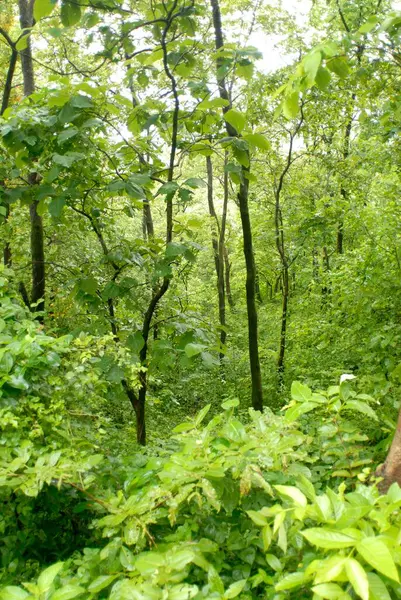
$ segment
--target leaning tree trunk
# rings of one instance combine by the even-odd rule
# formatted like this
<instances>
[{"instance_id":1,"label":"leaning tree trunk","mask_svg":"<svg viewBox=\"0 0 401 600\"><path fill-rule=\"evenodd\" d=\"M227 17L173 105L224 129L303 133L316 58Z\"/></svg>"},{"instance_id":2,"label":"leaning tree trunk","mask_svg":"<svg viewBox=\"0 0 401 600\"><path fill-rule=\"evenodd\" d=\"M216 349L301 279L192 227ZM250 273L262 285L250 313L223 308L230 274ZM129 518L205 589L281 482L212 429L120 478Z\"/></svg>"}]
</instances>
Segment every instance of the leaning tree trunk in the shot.
<instances>
[{"instance_id":1,"label":"leaning tree trunk","mask_svg":"<svg viewBox=\"0 0 401 600\"><path fill-rule=\"evenodd\" d=\"M248 341L252 391L252 405L255 410L263 411L263 394L258 342L258 317L256 303L256 269L254 257L251 222L249 212L249 168L242 166L241 182L237 196L240 212L243 236L243 246L246 268L246 297L248 324ZM211 0L212 13L215 39L215 46L218 54L224 47L224 39L222 27L220 7L218 0ZM229 103L223 108L223 115L231 108L230 95L227 88L224 73L222 76L222 59L218 57L216 63L217 80L220 97ZM240 133L226 121L226 127L227 135L232 138L240 138Z\"/></svg>"},{"instance_id":2,"label":"leaning tree trunk","mask_svg":"<svg viewBox=\"0 0 401 600\"><path fill-rule=\"evenodd\" d=\"M31 303L36 305L36 310L43 311L45 307L45 264L43 236L43 221L37 210L39 201L33 200L29 207L31 230L30 236L31 240L32 282ZM27 47L20 52L23 81L24 96L27 97L33 94L35 89L34 73L30 38L27 39ZM18 0L20 15L20 20L21 30L33 27L33 6L34 2L28 2L28 0ZM29 183L32 187L38 183L38 177L37 173L31 172L28 178ZM44 320L41 315L40 320Z\"/></svg>"}]
</instances>

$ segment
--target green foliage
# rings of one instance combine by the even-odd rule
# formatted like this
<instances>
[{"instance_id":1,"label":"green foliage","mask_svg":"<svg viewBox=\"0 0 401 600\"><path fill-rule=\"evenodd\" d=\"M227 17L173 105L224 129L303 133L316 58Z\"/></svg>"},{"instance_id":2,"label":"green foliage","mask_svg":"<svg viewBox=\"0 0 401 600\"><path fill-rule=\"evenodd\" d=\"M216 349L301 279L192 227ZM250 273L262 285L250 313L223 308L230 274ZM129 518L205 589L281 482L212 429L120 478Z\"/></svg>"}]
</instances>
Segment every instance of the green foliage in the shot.
<instances>
[{"instance_id":1,"label":"green foliage","mask_svg":"<svg viewBox=\"0 0 401 600\"><path fill-rule=\"evenodd\" d=\"M224 402L222 412L202 427L209 406L192 421L177 427L173 438L177 444L177 449L163 457L152 457L140 468L135 468L117 493L102 500L103 516L95 521L95 527L104 540L98 549L92 548L73 560L58 562L42 572L35 583L24 584L31 598L40 598L46 593L51 598L75 597L142 598L278 598L283 591L289 598L347 598L352 590L364 600L376 594L399 593L398 546L400 488L395 484L384 497L374 489L358 483L355 490L347 493L343 483L336 492L332 487L319 492L310 480L307 434L302 433L285 418L250 411L250 422L244 426L234 413L237 400ZM3 598L24 596L23 588L5 586L1 593ZM294 397L315 396L304 386L293 384Z\"/></svg>"}]
</instances>

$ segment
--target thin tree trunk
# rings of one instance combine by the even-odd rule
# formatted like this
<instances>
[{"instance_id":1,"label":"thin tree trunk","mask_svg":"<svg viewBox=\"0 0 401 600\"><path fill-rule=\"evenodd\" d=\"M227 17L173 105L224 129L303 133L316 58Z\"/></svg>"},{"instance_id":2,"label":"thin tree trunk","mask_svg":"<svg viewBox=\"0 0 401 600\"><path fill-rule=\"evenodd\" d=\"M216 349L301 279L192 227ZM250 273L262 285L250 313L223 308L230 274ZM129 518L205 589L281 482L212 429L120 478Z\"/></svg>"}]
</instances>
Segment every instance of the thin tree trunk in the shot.
<instances>
[{"instance_id":1,"label":"thin tree trunk","mask_svg":"<svg viewBox=\"0 0 401 600\"><path fill-rule=\"evenodd\" d=\"M225 355L224 348L226 341L226 317L225 296L224 273L224 261L223 252L224 240L221 239L221 229L214 206L213 187L213 167L211 157L207 155L206 160L208 188L207 193L209 213L211 220L211 233L217 282L218 300L218 306L220 330L220 351L219 356L221 362Z\"/></svg>"},{"instance_id":2,"label":"thin tree trunk","mask_svg":"<svg viewBox=\"0 0 401 600\"><path fill-rule=\"evenodd\" d=\"M259 304L261 304L263 303L263 299L261 293L260 285L259 274L257 269L256 267L255 282L255 292L256 298Z\"/></svg>"},{"instance_id":3,"label":"thin tree trunk","mask_svg":"<svg viewBox=\"0 0 401 600\"><path fill-rule=\"evenodd\" d=\"M325 296L329 294L330 294L331 290L327 280L328 276L328 274L330 271L330 260L328 252L326 246L323 246L323 251L322 255L323 261L323 270L325 274L326 280L325 284L322 288L322 295Z\"/></svg>"},{"instance_id":4,"label":"thin tree trunk","mask_svg":"<svg viewBox=\"0 0 401 600\"><path fill-rule=\"evenodd\" d=\"M251 225L248 202L249 198L249 167L242 166L241 181L237 198L238 198L243 235L243 248L246 266L246 294L248 325L248 339L252 392L252 405L255 410L263 411L263 395L258 343L258 319L255 294L256 271L254 257ZM215 45L217 52L224 47L224 40L220 9L218 0L211 0L212 13L215 38ZM220 97L228 101L228 105L223 108L223 115L232 107L224 76L219 73L222 65L222 60L219 56L216 61L217 79ZM228 137L239 138L240 134L229 123L225 122Z\"/></svg>"},{"instance_id":5,"label":"thin tree trunk","mask_svg":"<svg viewBox=\"0 0 401 600\"><path fill-rule=\"evenodd\" d=\"M231 264L229 260L228 250L225 244L223 251L224 255L225 275L225 290L228 302L231 308L234 308L234 303L231 290Z\"/></svg>"},{"instance_id":6,"label":"thin tree trunk","mask_svg":"<svg viewBox=\"0 0 401 600\"><path fill-rule=\"evenodd\" d=\"M34 199L29 208L31 228L31 248L32 270L32 281L31 304L38 303L35 310L44 311L45 305L45 280L46 282L43 236L43 221L41 216L37 213L38 202ZM34 73L30 38L28 38L26 48L20 52L23 81L24 96L28 97L34 93L35 89ZM33 26L33 2L28 2L28 0L18 0L20 16L20 24L22 30ZM32 186L38 183L38 175L33 171L28 178L30 185ZM43 321L43 316L39 316L39 320Z\"/></svg>"},{"instance_id":7,"label":"thin tree trunk","mask_svg":"<svg viewBox=\"0 0 401 600\"><path fill-rule=\"evenodd\" d=\"M277 364L278 388L282 387L284 380L286 341L288 314L288 309L290 289L289 284L289 267L290 267L285 245L284 227L281 206L281 195L285 179L291 167L292 163L293 148L294 140L302 125L304 117L302 108L301 111L301 118L294 130L290 135L290 140L287 158L284 168L280 176L275 192L275 207L274 211L275 221L275 237L276 245L282 268L282 307L280 337L279 352Z\"/></svg>"},{"instance_id":8,"label":"thin tree trunk","mask_svg":"<svg viewBox=\"0 0 401 600\"><path fill-rule=\"evenodd\" d=\"M345 129L343 147L343 161L346 162L350 152L350 142L353 119L352 113L355 105L356 95L354 92L351 98L351 103L348 120ZM337 235L336 250L339 255L343 254L344 250L344 209L338 222L337 229ZM340 189L340 193L345 205L348 201L348 192L344 185L343 181ZM360 57L358 60L358 64L360 64Z\"/></svg>"},{"instance_id":9,"label":"thin tree trunk","mask_svg":"<svg viewBox=\"0 0 401 600\"><path fill-rule=\"evenodd\" d=\"M288 270L286 267L283 272L283 287L282 310L281 321L280 340L279 353L277 365L278 379L278 386L282 388L284 381L285 353L286 347L287 319L288 306L289 294L289 277Z\"/></svg>"},{"instance_id":10,"label":"thin tree trunk","mask_svg":"<svg viewBox=\"0 0 401 600\"><path fill-rule=\"evenodd\" d=\"M16 50L14 42L7 36L7 41L11 49L11 54L4 88L2 98L2 102L0 112L1 117L9 106L13 80L18 56L18 51ZM12 264L12 252L10 242L6 241L3 252L3 260L5 266L11 268ZM8 221L10 214L10 207L8 202L5 207L6 209L5 222ZM4 182L0 182L0 185L4 187Z\"/></svg>"},{"instance_id":11,"label":"thin tree trunk","mask_svg":"<svg viewBox=\"0 0 401 600\"><path fill-rule=\"evenodd\" d=\"M142 335L144 343L139 355L140 361L145 370L140 372L139 376L140 382L140 387L137 395L138 407L136 411L137 435L137 440L139 444L146 445L146 435L145 412L146 400L148 384L147 375L147 361L149 334L152 320L159 303L168 289L170 284L170 278L164 277L162 284L158 289L153 291L151 299L144 317L142 329ZM167 36L170 28L174 20L174 12L178 3L174 1L172 7L166 14L165 26L162 33L161 44L163 55L163 65L165 74L170 82L174 105L172 119L172 131L167 182L172 182L174 177L175 159L177 150L178 134L178 124L180 105L176 79L168 64L168 59ZM166 244L171 243L173 238L173 194L166 194Z\"/></svg>"}]
</instances>

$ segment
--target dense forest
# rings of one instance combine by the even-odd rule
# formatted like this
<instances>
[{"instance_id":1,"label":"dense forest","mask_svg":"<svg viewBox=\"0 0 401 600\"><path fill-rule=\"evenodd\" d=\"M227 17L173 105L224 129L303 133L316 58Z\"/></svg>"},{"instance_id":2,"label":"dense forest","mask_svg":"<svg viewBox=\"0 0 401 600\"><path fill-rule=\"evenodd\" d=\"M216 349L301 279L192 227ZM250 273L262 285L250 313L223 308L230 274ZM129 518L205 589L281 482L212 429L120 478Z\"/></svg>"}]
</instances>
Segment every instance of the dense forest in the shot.
<instances>
[{"instance_id":1,"label":"dense forest","mask_svg":"<svg viewBox=\"0 0 401 600\"><path fill-rule=\"evenodd\" d=\"M401 12L388 0L0 0L0 593L1 600L231 600L353 600L401 599L401 215Z\"/></svg>"}]
</instances>

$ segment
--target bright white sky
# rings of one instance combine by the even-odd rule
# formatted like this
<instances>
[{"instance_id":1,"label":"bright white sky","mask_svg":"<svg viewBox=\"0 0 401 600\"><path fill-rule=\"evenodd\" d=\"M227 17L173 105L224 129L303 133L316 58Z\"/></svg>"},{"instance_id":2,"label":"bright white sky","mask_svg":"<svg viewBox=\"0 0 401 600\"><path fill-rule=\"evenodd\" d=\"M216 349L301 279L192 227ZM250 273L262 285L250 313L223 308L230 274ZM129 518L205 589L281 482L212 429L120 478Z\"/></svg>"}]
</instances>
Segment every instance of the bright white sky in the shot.
<instances>
[{"instance_id":1,"label":"bright white sky","mask_svg":"<svg viewBox=\"0 0 401 600\"><path fill-rule=\"evenodd\" d=\"M256 31L252 35L249 41L251 45L257 47L263 54L262 68L269 73L288 64L295 58L295 55L285 54L283 50L276 47L284 37L279 35L265 34L260 31ZM312 5L312 0L282 0L281 3L282 8L291 14L300 26L307 22L308 15Z\"/></svg>"}]
</instances>

